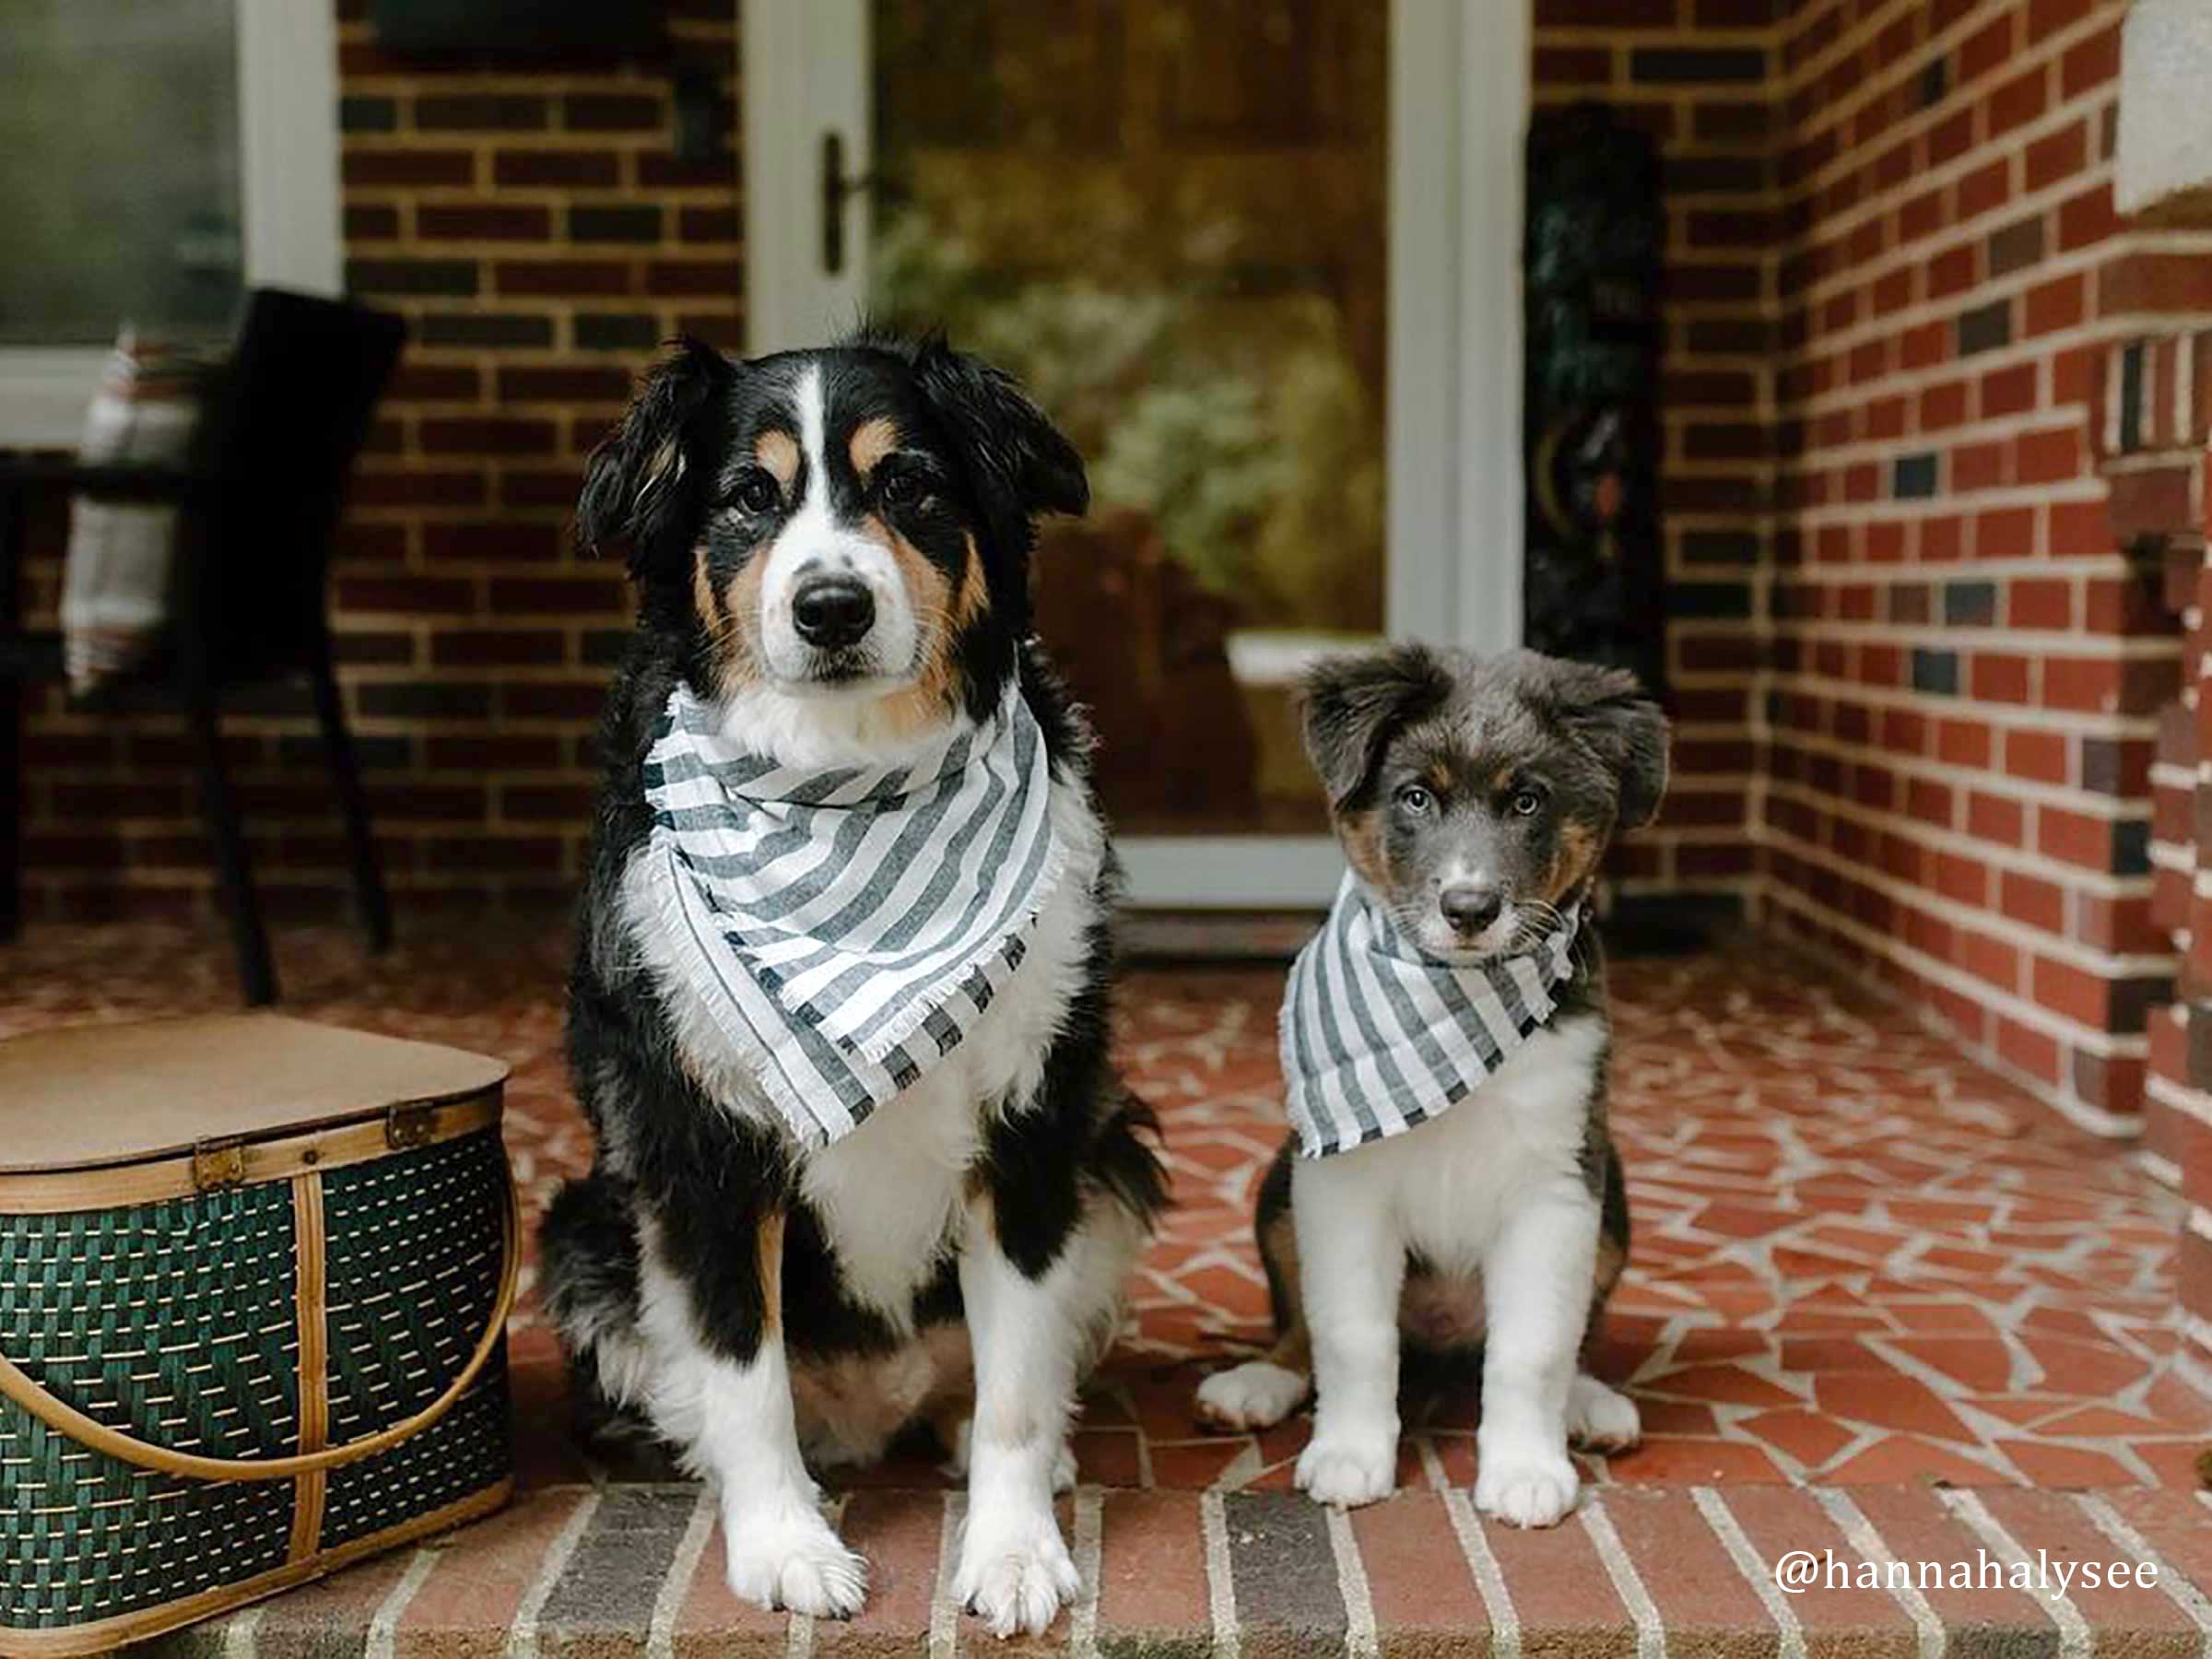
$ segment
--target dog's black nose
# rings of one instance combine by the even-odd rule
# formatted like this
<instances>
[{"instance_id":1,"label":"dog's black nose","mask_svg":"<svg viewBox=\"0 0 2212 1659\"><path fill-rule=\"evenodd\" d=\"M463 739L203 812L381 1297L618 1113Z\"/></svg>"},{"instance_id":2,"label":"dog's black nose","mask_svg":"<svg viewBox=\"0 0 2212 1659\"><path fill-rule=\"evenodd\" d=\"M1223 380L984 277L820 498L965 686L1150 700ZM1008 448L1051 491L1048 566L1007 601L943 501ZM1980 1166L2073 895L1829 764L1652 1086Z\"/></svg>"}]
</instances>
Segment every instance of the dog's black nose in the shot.
<instances>
[{"instance_id":1,"label":"dog's black nose","mask_svg":"<svg viewBox=\"0 0 2212 1659\"><path fill-rule=\"evenodd\" d=\"M1477 934L1497 919L1503 906L1502 895L1497 888L1486 883L1456 883L1442 889L1439 896L1439 907L1447 921L1457 933L1467 935Z\"/></svg>"},{"instance_id":2,"label":"dog's black nose","mask_svg":"<svg viewBox=\"0 0 2212 1659\"><path fill-rule=\"evenodd\" d=\"M792 601L794 629L808 643L824 650L850 646L863 638L873 625L875 611L873 598L865 584L849 576L835 575L811 578L800 585Z\"/></svg>"}]
</instances>

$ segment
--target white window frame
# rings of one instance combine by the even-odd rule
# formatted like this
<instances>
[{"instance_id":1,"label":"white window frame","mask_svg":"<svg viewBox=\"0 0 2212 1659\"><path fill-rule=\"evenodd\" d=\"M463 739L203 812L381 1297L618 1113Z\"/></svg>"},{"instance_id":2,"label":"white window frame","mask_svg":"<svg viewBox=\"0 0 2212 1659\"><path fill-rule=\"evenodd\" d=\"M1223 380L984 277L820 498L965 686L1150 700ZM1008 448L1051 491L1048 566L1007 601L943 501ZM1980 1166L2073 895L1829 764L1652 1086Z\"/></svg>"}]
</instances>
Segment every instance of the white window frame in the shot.
<instances>
[{"instance_id":1,"label":"white window frame","mask_svg":"<svg viewBox=\"0 0 2212 1659\"><path fill-rule=\"evenodd\" d=\"M1494 652L1521 643L1524 547L1522 247L1525 134L1531 111L1532 0L1390 0L1388 461L1386 626L1392 635ZM822 214L817 147L825 130L841 135L849 172L866 173L872 157L865 78L867 53L865 0L736 0L742 13L748 343L756 352L818 342L861 314L869 218L865 196L847 200L847 276L827 279L818 268ZM1342 874L1342 852L1330 837L1125 836L1118 841L1135 902L1157 908L1283 909L1325 903Z\"/></svg>"},{"instance_id":2,"label":"white window frame","mask_svg":"<svg viewBox=\"0 0 2212 1659\"><path fill-rule=\"evenodd\" d=\"M248 287L277 287L330 298L343 293L335 7L316 0L235 0L240 118L240 158L244 276ZM73 447L82 435L86 413L110 351L106 347L0 347L0 447Z\"/></svg>"}]
</instances>

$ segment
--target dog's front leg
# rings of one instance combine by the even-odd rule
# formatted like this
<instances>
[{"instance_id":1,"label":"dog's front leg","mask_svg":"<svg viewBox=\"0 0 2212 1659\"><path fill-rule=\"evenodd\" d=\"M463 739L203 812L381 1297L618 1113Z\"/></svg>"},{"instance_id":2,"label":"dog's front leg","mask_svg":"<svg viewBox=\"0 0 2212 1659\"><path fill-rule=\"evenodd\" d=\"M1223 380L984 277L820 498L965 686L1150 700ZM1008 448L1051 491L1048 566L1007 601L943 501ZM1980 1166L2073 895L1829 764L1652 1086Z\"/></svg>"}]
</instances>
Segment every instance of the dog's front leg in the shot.
<instances>
[{"instance_id":1,"label":"dog's front leg","mask_svg":"<svg viewBox=\"0 0 2212 1659\"><path fill-rule=\"evenodd\" d=\"M1068 1277L1075 1272L1074 1253L1065 1250L1035 1274L1007 1258L994 1224L993 1206L986 1200L976 1203L959 1263L959 1282L974 1355L976 1399L969 1446L969 1501L954 1587L956 1595L1003 1638L1020 1630L1041 1634L1079 1588L1079 1579L1053 1510L1054 1477L1073 1406L1083 1334L1070 1315L1078 1303Z\"/></svg>"},{"instance_id":2,"label":"dog's front leg","mask_svg":"<svg viewBox=\"0 0 2212 1659\"><path fill-rule=\"evenodd\" d=\"M768 1211L750 1217L687 1215L675 1229L654 1229L642 1259L643 1320L660 1361L651 1395L651 1412L661 1433L688 1451L687 1461L718 1487L729 1584L735 1595L765 1607L841 1618L859 1611L866 1594L865 1562L841 1544L821 1514L818 1488L804 1465L798 1442L782 1320L782 1213ZM719 1253L711 1274L673 1275L662 1253L671 1245Z\"/></svg>"},{"instance_id":3,"label":"dog's front leg","mask_svg":"<svg viewBox=\"0 0 2212 1659\"><path fill-rule=\"evenodd\" d=\"M1314 1435L1296 1465L1295 1483L1320 1502L1350 1506L1379 1500L1394 1490L1398 1438L1399 1304L1405 1272L1405 1245L1385 1194L1374 1189L1371 1166L1360 1166L1357 1156L1300 1162L1293 1170L1293 1216L1298 1239L1302 1301L1312 1347L1316 1401Z\"/></svg>"},{"instance_id":4,"label":"dog's front leg","mask_svg":"<svg viewBox=\"0 0 2212 1659\"><path fill-rule=\"evenodd\" d=\"M1487 1324L1475 1501L1479 1509L1514 1525L1541 1526L1556 1524L1574 1506L1578 1475L1567 1453L1567 1410L1589 1305L1598 1221L1595 1206L1576 1182L1570 1190L1528 1194L1504 1219L1482 1263Z\"/></svg>"}]
</instances>

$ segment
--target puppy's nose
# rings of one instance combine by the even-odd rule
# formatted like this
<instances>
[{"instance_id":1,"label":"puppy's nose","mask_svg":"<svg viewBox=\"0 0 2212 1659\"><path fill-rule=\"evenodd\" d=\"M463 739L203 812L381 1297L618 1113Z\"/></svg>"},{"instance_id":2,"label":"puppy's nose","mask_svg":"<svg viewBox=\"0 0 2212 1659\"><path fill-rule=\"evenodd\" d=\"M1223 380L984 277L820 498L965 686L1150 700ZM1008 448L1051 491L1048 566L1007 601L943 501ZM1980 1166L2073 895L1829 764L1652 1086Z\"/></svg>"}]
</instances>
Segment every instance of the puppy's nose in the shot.
<instances>
[{"instance_id":1,"label":"puppy's nose","mask_svg":"<svg viewBox=\"0 0 2212 1659\"><path fill-rule=\"evenodd\" d=\"M872 596L865 583L846 575L830 575L807 579L797 590L793 598L793 618L795 629L807 643L822 649L837 649L853 644L866 634L874 622L875 609Z\"/></svg>"},{"instance_id":2,"label":"puppy's nose","mask_svg":"<svg viewBox=\"0 0 2212 1659\"><path fill-rule=\"evenodd\" d=\"M1502 895L1497 888L1488 883L1464 882L1445 887L1439 895L1439 907L1445 919L1456 932L1464 935L1477 935L1497 919L1503 906Z\"/></svg>"}]
</instances>

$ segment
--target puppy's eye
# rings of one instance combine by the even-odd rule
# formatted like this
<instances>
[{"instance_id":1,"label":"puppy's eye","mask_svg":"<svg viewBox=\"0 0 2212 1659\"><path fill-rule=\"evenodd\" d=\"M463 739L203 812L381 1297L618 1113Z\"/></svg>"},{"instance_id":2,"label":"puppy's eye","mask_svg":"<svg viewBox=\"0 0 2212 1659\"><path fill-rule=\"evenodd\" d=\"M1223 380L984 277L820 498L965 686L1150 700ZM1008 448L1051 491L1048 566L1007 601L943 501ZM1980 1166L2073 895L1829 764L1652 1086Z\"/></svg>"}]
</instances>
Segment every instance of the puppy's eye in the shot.
<instances>
[{"instance_id":1,"label":"puppy's eye","mask_svg":"<svg viewBox=\"0 0 2212 1659\"><path fill-rule=\"evenodd\" d=\"M929 479L924 472L913 468L902 468L888 474L883 480L879 491L881 500L886 506L894 508L912 506L924 500L929 494Z\"/></svg>"},{"instance_id":2,"label":"puppy's eye","mask_svg":"<svg viewBox=\"0 0 2212 1659\"><path fill-rule=\"evenodd\" d=\"M739 507L749 513L764 513L775 508L781 500L781 489L775 478L766 471L757 469L747 473L738 483L734 498Z\"/></svg>"},{"instance_id":3,"label":"puppy's eye","mask_svg":"<svg viewBox=\"0 0 2212 1659\"><path fill-rule=\"evenodd\" d=\"M1514 794L1511 802L1511 810L1517 816L1526 817L1535 815L1541 808L1543 802L1541 794L1533 790L1523 789Z\"/></svg>"},{"instance_id":4,"label":"puppy's eye","mask_svg":"<svg viewBox=\"0 0 2212 1659\"><path fill-rule=\"evenodd\" d=\"M1434 797L1430 791L1420 785L1406 785L1396 794L1397 805L1409 815L1419 816L1427 813L1434 806Z\"/></svg>"}]
</instances>

